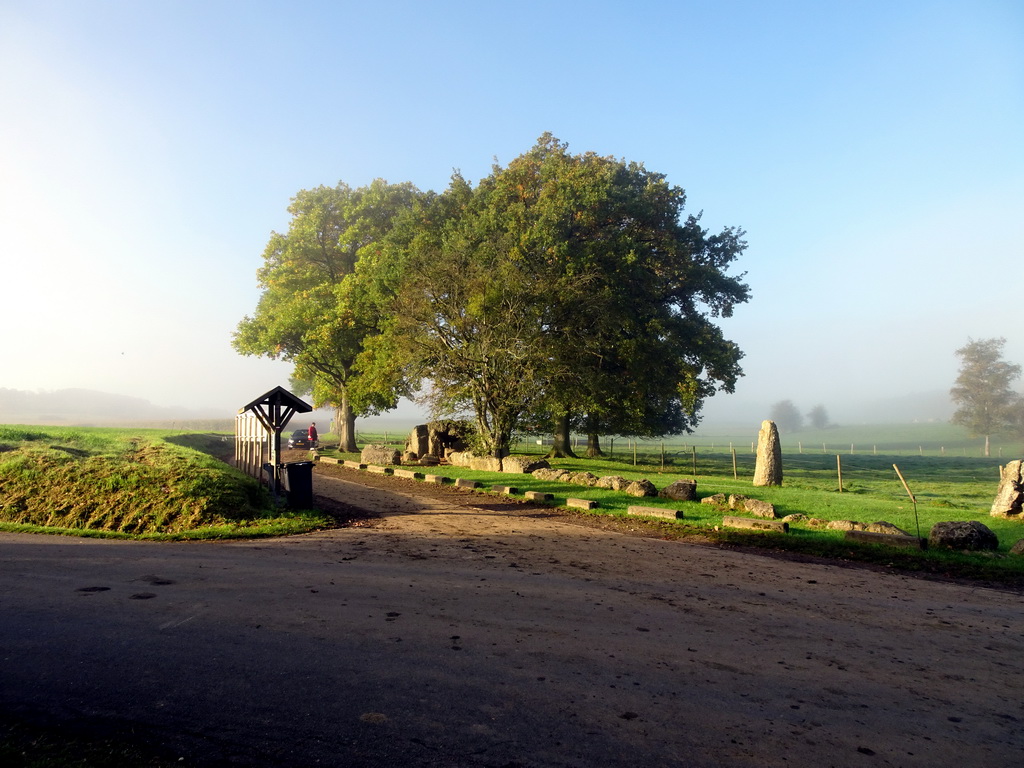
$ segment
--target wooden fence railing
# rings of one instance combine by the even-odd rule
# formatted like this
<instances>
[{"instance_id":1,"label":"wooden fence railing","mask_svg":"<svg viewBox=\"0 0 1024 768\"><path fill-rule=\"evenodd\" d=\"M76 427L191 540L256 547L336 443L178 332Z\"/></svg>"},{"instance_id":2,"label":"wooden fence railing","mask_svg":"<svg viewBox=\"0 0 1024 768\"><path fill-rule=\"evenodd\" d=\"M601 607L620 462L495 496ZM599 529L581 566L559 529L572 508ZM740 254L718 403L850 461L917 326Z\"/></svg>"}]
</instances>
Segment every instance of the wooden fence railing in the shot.
<instances>
[{"instance_id":1,"label":"wooden fence railing","mask_svg":"<svg viewBox=\"0 0 1024 768\"><path fill-rule=\"evenodd\" d=\"M270 462L272 435L256 417L250 411L236 415L235 424L235 439L234 464L238 469L255 478L265 480L263 469L264 464Z\"/></svg>"}]
</instances>

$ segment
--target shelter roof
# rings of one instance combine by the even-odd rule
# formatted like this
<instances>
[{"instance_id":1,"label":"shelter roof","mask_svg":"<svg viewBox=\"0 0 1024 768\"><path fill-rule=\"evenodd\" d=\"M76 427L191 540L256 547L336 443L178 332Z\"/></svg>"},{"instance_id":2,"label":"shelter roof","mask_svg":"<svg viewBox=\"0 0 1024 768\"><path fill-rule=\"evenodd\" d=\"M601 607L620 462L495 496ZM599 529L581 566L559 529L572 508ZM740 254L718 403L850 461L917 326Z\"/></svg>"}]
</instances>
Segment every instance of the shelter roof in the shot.
<instances>
[{"instance_id":1,"label":"shelter roof","mask_svg":"<svg viewBox=\"0 0 1024 768\"><path fill-rule=\"evenodd\" d=\"M238 411L241 413L248 410L252 410L261 405L266 405L283 406L291 409L297 413L305 413L313 411L313 407L302 400L292 393L280 386L278 386L262 395L243 407Z\"/></svg>"}]
</instances>

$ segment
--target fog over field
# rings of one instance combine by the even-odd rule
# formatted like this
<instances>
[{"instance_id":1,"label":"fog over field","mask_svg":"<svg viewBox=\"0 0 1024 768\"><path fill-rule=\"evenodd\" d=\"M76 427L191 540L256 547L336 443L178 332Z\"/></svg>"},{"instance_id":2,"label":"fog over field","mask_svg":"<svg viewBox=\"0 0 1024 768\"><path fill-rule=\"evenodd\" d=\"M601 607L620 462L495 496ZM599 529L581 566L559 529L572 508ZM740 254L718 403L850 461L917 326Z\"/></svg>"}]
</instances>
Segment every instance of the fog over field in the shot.
<instances>
[{"instance_id":1,"label":"fog over field","mask_svg":"<svg viewBox=\"0 0 1024 768\"><path fill-rule=\"evenodd\" d=\"M8 0L0 5L0 231L0 270L7 323L0 389L39 395L33 403L8 394L0 421L125 416L143 420L226 415L290 377L290 364L237 355L231 334L260 298L255 274L271 232L287 229L289 200L301 189L344 182L356 188L378 178L442 191L455 168L473 183L530 148L548 130L571 149L637 161L688 191L688 207L710 231L742 226L749 246L736 264L753 296L720 325L745 353L737 392L708 401L705 424L759 422L779 400L792 400L803 413L821 403L836 422L944 419L952 412L945 395L957 374L956 350L972 338L1006 337L1005 359L1024 364L1014 280L1024 241L1024 5L1014 0L809 3L604 2L492 4L379 2L282 4L187 0L165 3ZM424 417L407 403L389 418L412 422ZM60 403L64 389L106 393Z\"/></svg>"}]
</instances>

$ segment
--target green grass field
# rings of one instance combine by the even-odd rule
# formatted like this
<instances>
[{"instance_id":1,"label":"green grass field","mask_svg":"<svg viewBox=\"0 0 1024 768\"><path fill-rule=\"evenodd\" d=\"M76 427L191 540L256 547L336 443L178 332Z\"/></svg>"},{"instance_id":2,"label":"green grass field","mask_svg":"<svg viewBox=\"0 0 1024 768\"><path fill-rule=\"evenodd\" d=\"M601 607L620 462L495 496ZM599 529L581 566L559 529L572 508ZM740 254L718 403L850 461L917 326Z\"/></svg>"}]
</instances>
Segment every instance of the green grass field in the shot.
<instances>
[{"instance_id":1,"label":"green grass field","mask_svg":"<svg viewBox=\"0 0 1024 768\"><path fill-rule=\"evenodd\" d=\"M266 536L302 532L332 525L332 519L314 512L280 509L259 483L212 457L229 437L193 435L157 430L0 426L0 530L72 533L76 535L174 539Z\"/></svg>"}]
</instances>

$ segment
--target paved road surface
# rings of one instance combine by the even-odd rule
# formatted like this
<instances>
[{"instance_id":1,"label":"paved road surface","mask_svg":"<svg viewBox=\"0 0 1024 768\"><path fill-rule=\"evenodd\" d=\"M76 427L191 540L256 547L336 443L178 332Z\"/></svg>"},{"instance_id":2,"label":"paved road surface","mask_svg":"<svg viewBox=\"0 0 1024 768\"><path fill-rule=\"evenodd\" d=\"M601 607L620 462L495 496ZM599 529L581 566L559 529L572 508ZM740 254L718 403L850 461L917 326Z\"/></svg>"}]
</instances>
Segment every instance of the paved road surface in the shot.
<instances>
[{"instance_id":1,"label":"paved road surface","mask_svg":"<svg viewBox=\"0 0 1024 768\"><path fill-rule=\"evenodd\" d=\"M185 765L212 766L929 766L1010 766L1024 760L1024 606L1020 595L829 565L805 564L576 526L534 510L522 514L474 507L470 493L422 499L396 491L417 486L376 478L370 488L317 473L316 491L384 514L369 526L258 542L162 544L0 534L0 711L69 727L82 725L123 732L182 753Z\"/></svg>"}]
</instances>

